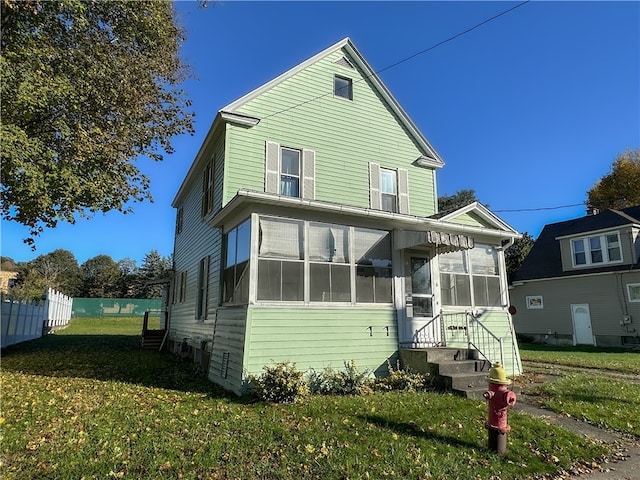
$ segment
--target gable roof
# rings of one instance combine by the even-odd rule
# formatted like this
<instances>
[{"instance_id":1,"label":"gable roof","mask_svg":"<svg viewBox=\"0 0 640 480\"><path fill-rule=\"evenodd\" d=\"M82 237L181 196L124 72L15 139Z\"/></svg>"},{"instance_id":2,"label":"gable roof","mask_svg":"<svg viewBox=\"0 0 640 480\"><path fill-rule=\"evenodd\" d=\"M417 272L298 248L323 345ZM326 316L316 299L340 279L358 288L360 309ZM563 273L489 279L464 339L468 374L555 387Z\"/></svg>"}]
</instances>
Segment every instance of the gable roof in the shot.
<instances>
[{"instance_id":1,"label":"gable roof","mask_svg":"<svg viewBox=\"0 0 640 480\"><path fill-rule=\"evenodd\" d=\"M441 168L445 164L439 155L413 122L361 54L350 39L347 37L342 40L320 52L220 109L217 114L190 168L172 202L172 206L177 207L182 196L186 193L187 187L197 173L201 159L208 144L220 128L227 123L233 123L250 127L258 124L260 119L237 111L246 103L288 79L309 66L339 50L343 50L346 56L346 61L362 70L364 76L390 109L418 147L423 154L413 162L417 166L432 168ZM307 102L314 100L310 98ZM296 104L290 107L295 108Z\"/></svg>"},{"instance_id":2,"label":"gable roof","mask_svg":"<svg viewBox=\"0 0 640 480\"><path fill-rule=\"evenodd\" d=\"M640 226L640 205L620 210L609 209L601 213L546 225L535 242L533 247L514 277L513 282L528 280L587 274L606 271L627 270L631 267L628 263L619 265L608 265L591 268L583 268L576 270L563 271L559 239L576 235L599 231L622 226L633 225ZM635 269L640 268L640 264L636 263L631 268Z\"/></svg>"},{"instance_id":3,"label":"gable roof","mask_svg":"<svg viewBox=\"0 0 640 480\"><path fill-rule=\"evenodd\" d=\"M486 207L478 202L476 201L455 209L449 210L432 215L430 218L439 219L446 222L455 223L457 218L471 214L478 217L490 227L496 229L511 233L519 236L518 232L497 216Z\"/></svg>"},{"instance_id":4,"label":"gable roof","mask_svg":"<svg viewBox=\"0 0 640 480\"><path fill-rule=\"evenodd\" d=\"M348 36L340 41L313 56L273 79L222 108L220 112L234 112L248 102L258 96L295 75L309 66L339 50L343 50L347 56L346 60L361 69L364 75L395 115L422 151L423 155L416 160L416 164L433 168L439 168L444 166L444 162L432 146L409 117L378 76L352 42ZM313 101L313 97L307 101Z\"/></svg>"}]
</instances>

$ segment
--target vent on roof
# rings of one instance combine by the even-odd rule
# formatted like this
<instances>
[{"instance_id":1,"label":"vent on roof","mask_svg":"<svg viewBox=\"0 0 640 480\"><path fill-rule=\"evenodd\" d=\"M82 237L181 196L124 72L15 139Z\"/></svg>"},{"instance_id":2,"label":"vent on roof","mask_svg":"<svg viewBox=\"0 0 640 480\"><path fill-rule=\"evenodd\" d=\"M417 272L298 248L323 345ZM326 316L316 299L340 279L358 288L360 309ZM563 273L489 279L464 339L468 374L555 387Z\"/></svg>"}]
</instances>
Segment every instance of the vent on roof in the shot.
<instances>
[{"instance_id":1,"label":"vent on roof","mask_svg":"<svg viewBox=\"0 0 640 480\"><path fill-rule=\"evenodd\" d=\"M344 56L335 62L333 63L340 65L344 67L353 69L354 67L350 61L345 57Z\"/></svg>"}]
</instances>

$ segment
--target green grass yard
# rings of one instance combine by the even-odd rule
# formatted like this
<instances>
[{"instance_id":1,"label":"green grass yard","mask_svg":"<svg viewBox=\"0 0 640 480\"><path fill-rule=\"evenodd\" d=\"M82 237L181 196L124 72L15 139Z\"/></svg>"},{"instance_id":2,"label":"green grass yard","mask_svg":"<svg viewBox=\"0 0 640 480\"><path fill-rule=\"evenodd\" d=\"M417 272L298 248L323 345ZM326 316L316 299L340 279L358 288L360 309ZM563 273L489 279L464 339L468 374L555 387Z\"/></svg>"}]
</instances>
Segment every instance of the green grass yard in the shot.
<instances>
[{"instance_id":1,"label":"green grass yard","mask_svg":"<svg viewBox=\"0 0 640 480\"><path fill-rule=\"evenodd\" d=\"M210 479L355 479L402 478L515 479L551 477L582 462L598 461L609 448L515 411L510 414L511 433L507 455L501 458L486 450L485 403L434 393L390 393L351 397L311 397L302 403L290 405L255 404L225 394L196 372L192 365L167 354L138 350L137 339L141 323L140 319L74 319L66 330L44 338L9 348L2 357L1 470L3 478L100 479L108 478L145 479L167 478Z\"/></svg>"}]
</instances>

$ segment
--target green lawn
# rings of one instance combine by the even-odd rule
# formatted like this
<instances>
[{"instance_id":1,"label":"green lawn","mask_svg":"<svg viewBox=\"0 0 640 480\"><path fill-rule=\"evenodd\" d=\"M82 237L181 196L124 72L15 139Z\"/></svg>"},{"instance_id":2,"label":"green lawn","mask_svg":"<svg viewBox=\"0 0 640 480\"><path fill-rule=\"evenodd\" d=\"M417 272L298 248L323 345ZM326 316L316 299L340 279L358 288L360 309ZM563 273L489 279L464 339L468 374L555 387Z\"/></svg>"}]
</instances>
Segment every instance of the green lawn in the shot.
<instances>
[{"instance_id":1,"label":"green lawn","mask_svg":"<svg viewBox=\"0 0 640 480\"><path fill-rule=\"evenodd\" d=\"M589 346L567 347L532 344L520 344L520 353L523 361L540 362L577 367L609 370L615 372L635 374L640 375L640 352L627 349L593 347Z\"/></svg>"},{"instance_id":2,"label":"green lawn","mask_svg":"<svg viewBox=\"0 0 640 480\"><path fill-rule=\"evenodd\" d=\"M253 479L434 478L481 479L550 477L583 461L599 460L609 449L535 418L511 412L509 421L512 429L507 455L501 458L485 449L487 433L485 427L486 405L482 402L433 393L391 393L352 397L312 397L300 404L283 405L254 404L223 393L196 372L192 365L167 354L138 350L137 341L141 320L74 319L65 331L7 349L2 360L1 469L3 478L99 479L108 478L154 479L159 478Z\"/></svg>"},{"instance_id":3,"label":"green lawn","mask_svg":"<svg viewBox=\"0 0 640 480\"><path fill-rule=\"evenodd\" d=\"M640 352L621 349L593 347L561 347L524 344L520 346L521 356L527 372L527 362L545 362L545 365L533 364L536 372L550 374L559 378L550 382L546 382L537 389L540 402L545 408L592 423L604 428L621 432L640 439ZM575 373L574 367L579 367L583 373Z\"/></svg>"}]
</instances>

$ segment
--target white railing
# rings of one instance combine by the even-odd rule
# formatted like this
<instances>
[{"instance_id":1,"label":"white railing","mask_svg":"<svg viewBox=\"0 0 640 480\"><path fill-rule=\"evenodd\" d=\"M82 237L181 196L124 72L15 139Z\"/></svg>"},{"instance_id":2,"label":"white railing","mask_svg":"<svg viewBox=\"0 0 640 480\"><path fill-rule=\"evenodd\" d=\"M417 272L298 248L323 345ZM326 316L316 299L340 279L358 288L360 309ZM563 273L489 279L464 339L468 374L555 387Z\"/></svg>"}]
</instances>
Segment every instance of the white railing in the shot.
<instances>
[{"instance_id":1,"label":"white railing","mask_svg":"<svg viewBox=\"0 0 640 480\"><path fill-rule=\"evenodd\" d=\"M45 333L66 327L71 317L72 298L49 288L46 293L44 304L33 302L26 302L2 299L0 317L0 342L2 348L33 339L39 338Z\"/></svg>"}]
</instances>

